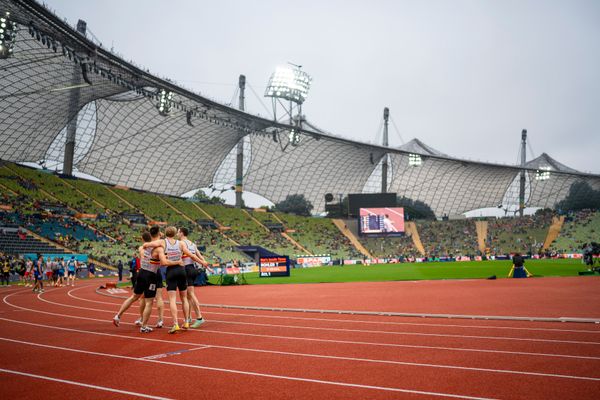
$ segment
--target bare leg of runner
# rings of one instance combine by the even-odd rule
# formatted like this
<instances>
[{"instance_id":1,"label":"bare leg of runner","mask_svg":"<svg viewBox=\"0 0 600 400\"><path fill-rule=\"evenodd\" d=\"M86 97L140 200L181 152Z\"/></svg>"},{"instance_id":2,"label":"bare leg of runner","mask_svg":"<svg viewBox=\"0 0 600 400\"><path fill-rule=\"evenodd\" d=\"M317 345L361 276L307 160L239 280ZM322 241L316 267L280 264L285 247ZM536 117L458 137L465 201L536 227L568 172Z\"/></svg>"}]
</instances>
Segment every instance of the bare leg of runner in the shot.
<instances>
[{"instance_id":1,"label":"bare leg of runner","mask_svg":"<svg viewBox=\"0 0 600 400\"><path fill-rule=\"evenodd\" d=\"M158 328L162 328L163 327L164 315L164 302L162 294L163 290L161 289L157 289L156 298L156 302L158 313L158 319L156 327Z\"/></svg>"},{"instance_id":2,"label":"bare leg of runner","mask_svg":"<svg viewBox=\"0 0 600 400\"><path fill-rule=\"evenodd\" d=\"M141 297L141 295L134 294L124 301L120 308L118 312L113 319L113 324L118 327L120 322L120 318L131 305Z\"/></svg>"},{"instance_id":3,"label":"bare leg of runner","mask_svg":"<svg viewBox=\"0 0 600 400\"><path fill-rule=\"evenodd\" d=\"M148 299L146 297L142 303L143 305L143 311L142 318L141 322L142 328L141 332L151 332L152 330L148 326L148 321L150 317L152 309L153 299L154 298Z\"/></svg>"},{"instance_id":4,"label":"bare leg of runner","mask_svg":"<svg viewBox=\"0 0 600 400\"><path fill-rule=\"evenodd\" d=\"M182 307L184 315L184 326L186 329L189 328L190 309L190 305L188 301L188 297L187 293L189 289L187 289L183 291L180 291L180 298L182 303Z\"/></svg>"}]
</instances>

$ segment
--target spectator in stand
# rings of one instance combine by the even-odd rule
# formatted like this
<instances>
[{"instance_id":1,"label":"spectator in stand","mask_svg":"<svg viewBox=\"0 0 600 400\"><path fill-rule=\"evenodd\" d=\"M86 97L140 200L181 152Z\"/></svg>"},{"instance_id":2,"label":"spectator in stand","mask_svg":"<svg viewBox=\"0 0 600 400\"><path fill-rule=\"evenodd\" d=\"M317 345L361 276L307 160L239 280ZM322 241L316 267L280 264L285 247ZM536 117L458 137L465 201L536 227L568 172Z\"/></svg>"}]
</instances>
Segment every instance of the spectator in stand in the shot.
<instances>
[{"instance_id":1,"label":"spectator in stand","mask_svg":"<svg viewBox=\"0 0 600 400\"><path fill-rule=\"evenodd\" d=\"M24 276L25 284L26 282L25 287L29 287L33 286L32 281L34 277L34 265L32 260L31 259L27 259L26 264L26 270Z\"/></svg>"},{"instance_id":2,"label":"spectator in stand","mask_svg":"<svg viewBox=\"0 0 600 400\"><path fill-rule=\"evenodd\" d=\"M58 258L55 257L52 261L51 267L52 273L52 285L56 287L57 285L58 287L59 267L59 263Z\"/></svg>"},{"instance_id":3,"label":"spectator in stand","mask_svg":"<svg viewBox=\"0 0 600 400\"><path fill-rule=\"evenodd\" d=\"M19 276L19 285L25 285L26 283L25 279L26 265L24 260L20 258L17 261L17 265L16 270Z\"/></svg>"},{"instance_id":4,"label":"spectator in stand","mask_svg":"<svg viewBox=\"0 0 600 400\"><path fill-rule=\"evenodd\" d=\"M123 264L122 260L119 259L118 264L117 262L118 274L118 281L120 282L122 281L123 273Z\"/></svg>"},{"instance_id":5,"label":"spectator in stand","mask_svg":"<svg viewBox=\"0 0 600 400\"><path fill-rule=\"evenodd\" d=\"M48 259L45 263L44 271L45 279L49 282L51 282L53 273L52 270L52 266L53 262L52 259Z\"/></svg>"},{"instance_id":6,"label":"spectator in stand","mask_svg":"<svg viewBox=\"0 0 600 400\"><path fill-rule=\"evenodd\" d=\"M130 264L130 275L131 279L132 287L135 287L135 285L137 278L137 271L139 262L138 258L137 258L134 253L134 257L131 259Z\"/></svg>"},{"instance_id":7,"label":"spectator in stand","mask_svg":"<svg viewBox=\"0 0 600 400\"><path fill-rule=\"evenodd\" d=\"M70 260L67 263L67 286L72 285L70 286L74 286L76 271L78 264L73 255Z\"/></svg>"},{"instance_id":8,"label":"spectator in stand","mask_svg":"<svg viewBox=\"0 0 600 400\"><path fill-rule=\"evenodd\" d=\"M66 266L63 258L61 257L58 264L58 286L62 287L64 284L65 268Z\"/></svg>"},{"instance_id":9,"label":"spectator in stand","mask_svg":"<svg viewBox=\"0 0 600 400\"><path fill-rule=\"evenodd\" d=\"M44 292L43 287L43 280L44 260L40 253L38 257L34 263L33 272L35 283L32 291L42 293Z\"/></svg>"},{"instance_id":10,"label":"spectator in stand","mask_svg":"<svg viewBox=\"0 0 600 400\"><path fill-rule=\"evenodd\" d=\"M4 256L2 263L1 278L1 282L7 286L9 285L10 273L10 262L8 256Z\"/></svg>"}]
</instances>

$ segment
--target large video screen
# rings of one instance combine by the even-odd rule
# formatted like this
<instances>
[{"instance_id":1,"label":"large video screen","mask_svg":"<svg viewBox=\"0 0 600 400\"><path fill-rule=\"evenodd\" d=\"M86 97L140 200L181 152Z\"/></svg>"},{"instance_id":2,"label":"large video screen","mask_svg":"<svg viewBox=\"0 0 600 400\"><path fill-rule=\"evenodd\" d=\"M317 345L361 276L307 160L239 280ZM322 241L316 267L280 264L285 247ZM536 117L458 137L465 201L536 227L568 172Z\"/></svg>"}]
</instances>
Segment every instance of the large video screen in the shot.
<instances>
[{"instance_id":1,"label":"large video screen","mask_svg":"<svg viewBox=\"0 0 600 400\"><path fill-rule=\"evenodd\" d=\"M387 208L361 208L359 215L359 230L361 235L370 236L400 236L404 234L404 209L401 207L391 207Z\"/></svg>"}]
</instances>

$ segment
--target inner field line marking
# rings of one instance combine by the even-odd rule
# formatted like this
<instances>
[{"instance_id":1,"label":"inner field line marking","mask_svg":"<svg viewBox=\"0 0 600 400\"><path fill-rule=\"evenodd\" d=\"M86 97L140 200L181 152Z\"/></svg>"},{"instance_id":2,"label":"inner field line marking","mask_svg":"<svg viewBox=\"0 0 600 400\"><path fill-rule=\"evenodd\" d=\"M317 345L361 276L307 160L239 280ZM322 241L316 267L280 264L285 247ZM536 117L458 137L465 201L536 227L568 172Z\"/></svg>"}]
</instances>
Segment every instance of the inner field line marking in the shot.
<instances>
[{"instance_id":1,"label":"inner field line marking","mask_svg":"<svg viewBox=\"0 0 600 400\"><path fill-rule=\"evenodd\" d=\"M480 349L452 347L417 345L397 344L392 344L388 345L380 343L341 341L326 339L310 339L298 337L282 337L288 340L297 340L312 341L328 343L336 343L383 346L406 348L436 350L441 350L461 352L473 352L530 356L537 357L539 356L544 357L569 358L576 359L595 360L599 360L600 357L571 355L561 354L524 352L501 350ZM12 295L4 296L3 302L11 306L26 311L30 311L39 314L41 313L53 316L62 316L68 318L94 321L98 322L107 323L107 321L102 319L83 317L31 309L15 305L11 303L6 299ZM211 345L214 347L252 351L265 352L271 352L281 354L286 354L286 352L279 352L267 350ZM13 322L20 322L15 320L0 318L0 320L5 320ZM214 331L210 331L223 334L228 332ZM135 337L126 337L134 339L144 339ZM69 329L67 328L53 327L57 329ZM291 354L301 355L301 353L288 353ZM88 333L94 333L87 331L81 331ZM189 344L195 345L198 343L190 343ZM27 324L36 325L34 324L23 322ZM195 333L201 331L191 331ZM154 339L145 339L149 341Z\"/></svg>"},{"instance_id":2,"label":"inner field line marking","mask_svg":"<svg viewBox=\"0 0 600 400\"><path fill-rule=\"evenodd\" d=\"M406 389L390 387L376 386L314 379L262 373L205 366L193 364L187 364L172 362L126 356L109 353L103 353L49 345L0 337L1 340L33 346L58 350L106 357L123 359L141 362L175 366L186 368L190 368L235 374L285 380L305 382L337 386L350 387L354 388L396 392L443 397L455 398L473 400L495 400L490 398L466 396L453 394Z\"/></svg>"},{"instance_id":3,"label":"inner field line marking","mask_svg":"<svg viewBox=\"0 0 600 400\"><path fill-rule=\"evenodd\" d=\"M336 328L300 327L289 325L263 324L244 322L218 321L224 323L273 327L321 330L366 333L373 333L384 332L388 334L407 336L443 337L466 339L478 339L504 341L522 341L531 342L554 343L593 345L600 345L600 342L576 341L552 339L521 338L513 337L500 337L490 336L468 335L445 334L423 333L401 332L394 332L359 330ZM72 305L54 302L42 298L42 294L37 294L38 299L47 303L64 307L101 312L112 312L112 311ZM282 337L276 335L272 336L268 335L253 334L239 333L239 334L257 337ZM211 331L204 329L203 332L211 332L229 334L238 334L229 332L217 331Z\"/></svg>"},{"instance_id":4,"label":"inner field line marking","mask_svg":"<svg viewBox=\"0 0 600 400\"><path fill-rule=\"evenodd\" d=\"M4 373L17 375L24 376L31 378L39 379L57 382L65 384L90 388L97 390L105 391L122 394L151 399L160 400L172 400L169 398L156 396L123 390L100 386L74 381L61 379L37 374L33 374L24 372L0 368L0 372Z\"/></svg>"}]
</instances>

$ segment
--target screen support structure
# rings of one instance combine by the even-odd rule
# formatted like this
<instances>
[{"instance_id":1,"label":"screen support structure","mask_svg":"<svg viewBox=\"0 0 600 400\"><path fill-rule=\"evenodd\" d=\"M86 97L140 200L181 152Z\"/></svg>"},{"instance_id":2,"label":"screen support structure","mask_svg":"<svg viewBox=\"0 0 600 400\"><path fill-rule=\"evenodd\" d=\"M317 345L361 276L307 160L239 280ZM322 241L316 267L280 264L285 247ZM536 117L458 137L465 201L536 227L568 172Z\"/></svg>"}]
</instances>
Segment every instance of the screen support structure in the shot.
<instances>
[{"instance_id":1,"label":"screen support structure","mask_svg":"<svg viewBox=\"0 0 600 400\"><path fill-rule=\"evenodd\" d=\"M525 203L525 190L526 182L525 171L526 170L522 169L520 173L519 198L519 216L523 217L524 213ZM522 130L521 153L521 167L525 168L526 160L526 152L527 130L525 129Z\"/></svg>"},{"instance_id":2,"label":"screen support structure","mask_svg":"<svg viewBox=\"0 0 600 400\"><path fill-rule=\"evenodd\" d=\"M381 193L387 193L387 185L388 163L388 157L387 153L383 156L382 167L382 172ZM389 108L385 106L383 114L384 120L383 141L382 145L385 147L388 147L388 134L389 112Z\"/></svg>"},{"instance_id":3,"label":"screen support structure","mask_svg":"<svg viewBox=\"0 0 600 400\"><path fill-rule=\"evenodd\" d=\"M72 176L73 172L74 155L75 149L77 125L78 121L78 110L71 120L67 124L63 168L63 175ZM78 107L80 99L80 88L76 88L70 93L69 106L71 110ZM80 71L74 67L72 77L72 84L76 86L81 83ZM87 25L85 21L79 19L76 30L84 36L86 35L86 29Z\"/></svg>"},{"instance_id":4,"label":"screen support structure","mask_svg":"<svg viewBox=\"0 0 600 400\"><path fill-rule=\"evenodd\" d=\"M236 168L235 202L235 206L238 208L241 208L243 204L242 196L243 194L243 166L244 162L243 158L244 148L244 137L241 133L240 139L237 145ZM246 79L245 75L239 75L239 109L243 112L245 109L245 91Z\"/></svg>"}]
</instances>

